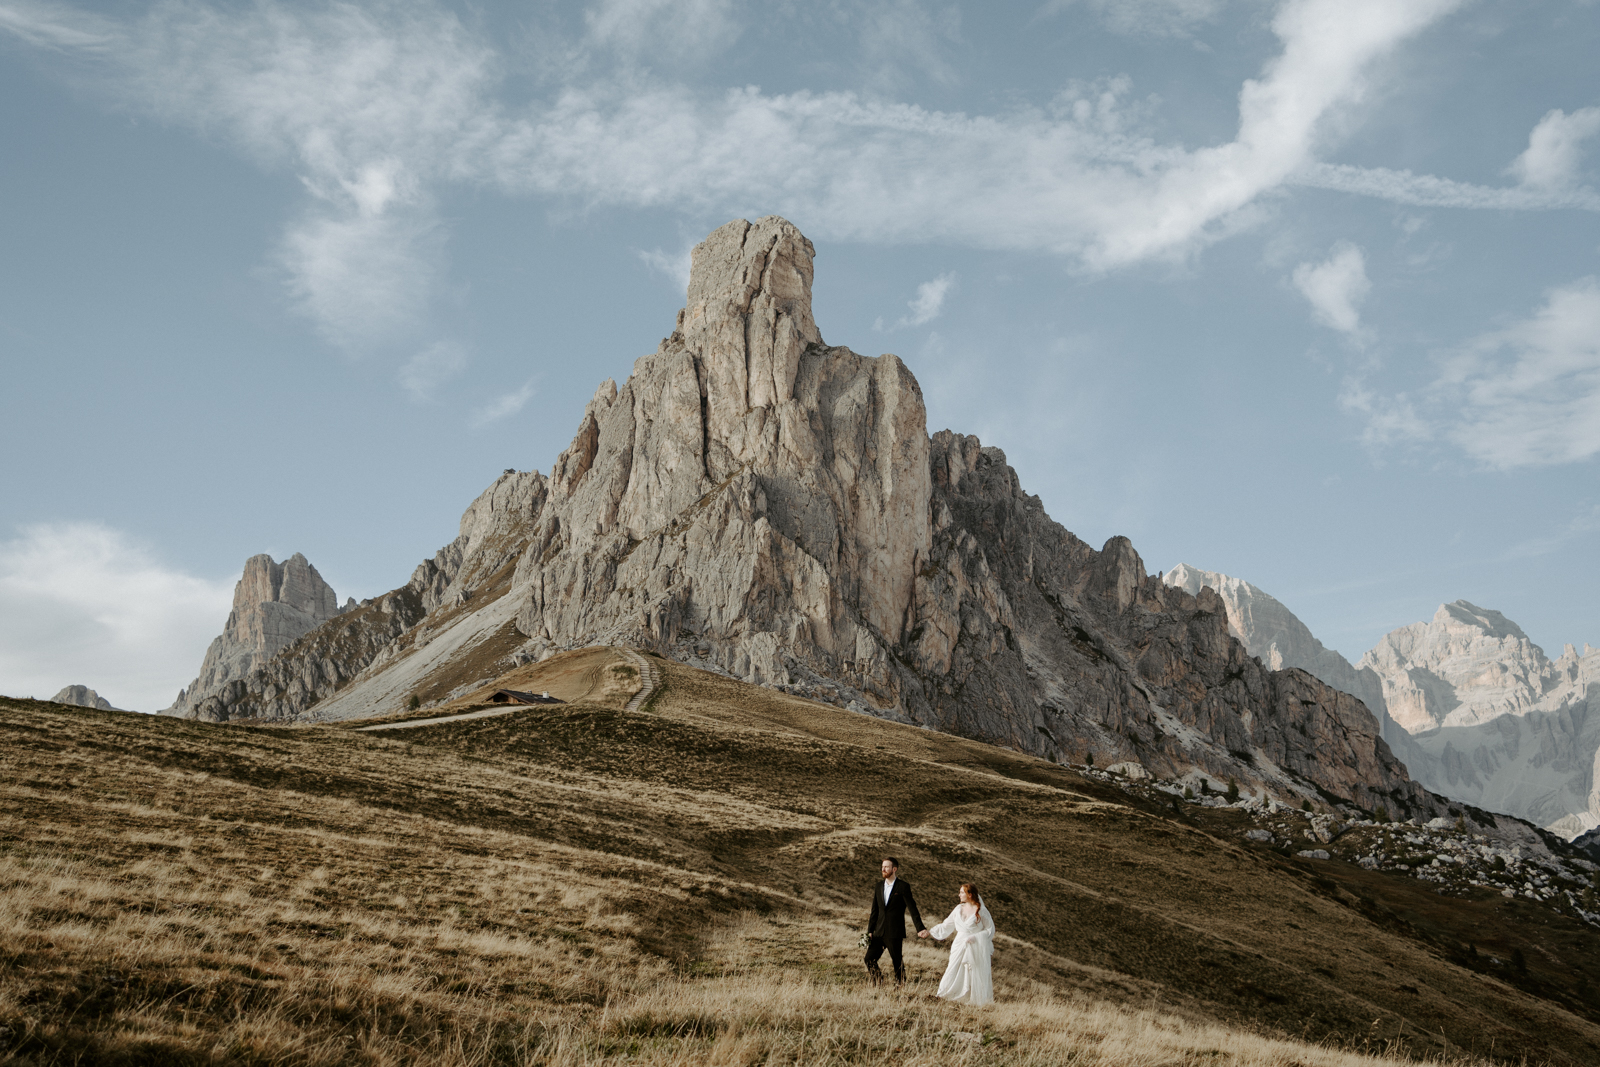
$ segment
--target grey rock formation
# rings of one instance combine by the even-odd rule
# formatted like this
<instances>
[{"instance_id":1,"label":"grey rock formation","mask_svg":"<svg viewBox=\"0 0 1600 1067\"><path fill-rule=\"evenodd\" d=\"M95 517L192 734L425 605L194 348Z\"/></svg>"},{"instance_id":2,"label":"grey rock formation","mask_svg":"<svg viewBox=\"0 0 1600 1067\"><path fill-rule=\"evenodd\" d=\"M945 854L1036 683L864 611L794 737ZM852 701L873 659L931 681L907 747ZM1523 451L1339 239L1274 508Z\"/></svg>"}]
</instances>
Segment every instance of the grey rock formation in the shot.
<instances>
[{"instance_id":1,"label":"grey rock formation","mask_svg":"<svg viewBox=\"0 0 1600 1067\"><path fill-rule=\"evenodd\" d=\"M240 581L236 585L232 609L221 634L210 644L196 680L179 693L173 705L162 713L194 718L200 705L234 681L246 678L303 635L339 613L337 596L303 555L297 553L280 564L264 553L247 559Z\"/></svg>"},{"instance_id":2,"label":"grey rock formation","mask_svg":"<svg viewBox=\"0 0 1600 1067\"><path fill-rule=\"evenodd\" d=\"M235 721L243 719L290 720L307 715L314 706L322 718L326 708L370 668L383 679L347 701L348 710L330 717L349 717L373 713L379 700L401 701L413 691L417 665L434 662L441 652L468 652L481 643L483 612L461 610L490 606L509 587L512 565L522 552L546 493L546 480L540 473L507 471L486 489L463 514L458 538L418 566L407 584L357 606L352 600L337 616L308 631L263 664L190 703L190 715L209 721ZM435 623L447 622L479 640L423 643L421 623L432 611ZM403 683L403 689L391 693L389 686ZM433 644L432 655L420 653Z\"/></svg>"},{"instance_id":3,"label":"grey rock formation","mask_svg":"<svg viewBox=\"0 0 1600 1067\"><path fill-rule=\"evenodd\" d=\"M1570 644L1554 662L1503 614L1461 600L1440 607L1430 622L1404 626L1388 634L1354 668L1339 653L1326 649L1285 606L1248 582L1180 564L1165 576L1167 583L1195 592L1205 585L1219 592L1227 607L1231 632L1269 666L1301 667L1336 688L1358 695L1379 721L1381 734L1414 777L1430 790L1477 807L1510 814L1568 838L1600 825L1600 699L1600 652L1586 646L1581 656Z\"/></svg>"},{"instance_id":4,"label":"grey rock formation","mask_svg":"<svg viewBox=\"0 0 1600 1067\"><path fill-rule=\"evenodd\" d=\"M603 382L549 480L549 495L514 578L518 628L544 650L599 643L646 646L747 679L1054 758L1137 761L1162 777L1194 769L1279 791L1336 795L1367 805L1426 803L1357 702L1302 672L1268 672L1229 637L1222 602L1163 586L1122 537L1097 552L1049 519L996 449L947 430L928 438L920 387L892 354L872 359L823 342L811 316L812 245L786 221L772 218L723 226L695 249L688 301L675 329L621 387Z\"/></svg>"},{"instance_id":5,"label":"grey rock formation","mask_svg":"<svg viewBox=\"0 0 1600 1067\"><path fill-rule=\"evenodd\" d=\"M1052 521L1020 486L1002 451L948 430L929 437L919 384L897 356L867 357L824 343L811 315L812 245L787 221L770 218L724 225L695 249L688 299L674 330L621 384L603 382L548 478L509 472L467 511L459 538L418 569L381 619L368 606L316 629L215 702L207 717L343 718L398 708L407 694L456 692L486 671L562 649L597 643L642 646L726 673L890 718L986 740L1054 759L1137 763L1163 778L1198 772L1287 798L1337 799L1429 816L1440 806L1407 776L1358 701L1299 670L1270 671L1229 635L1225 604L1213 591L1192 595L1148 574L1128 540L1114 537L1098 552Z\"/></svg>"},{"instance_id":6,"label":"grey rock formation","mask_svg":"<svg viewBox=\"0 0 1600 1067\"><path fill-rule=\"evenodd\" d=\"M103 710L119 710L94 690L82 685L68 685L51 698L52 702Z\"/></svg>"},{"instance_id":7,"label":"grey rock formation","mask_svg":"<svg viewBox=\"0 0 1600 1067\"><path fill-rule=\"evenodd\" d=\"M1180 563L1162 577L1166 583L1194 594L1207 585L1220 595L1227 611L1230 633L1242 642L1249 653L1271 670L1294 668L1303 669L1332 687L1357 697L1378 720L1380 735L1418 780L1434 788L1419 768L1431 765L1430 757L1386 711L1383 679L1370 667L1355 668L1340 652L1326 648L1286 606L1265 591L1244 580Z\"/></svg>"},{"instance_id":8,"label":"grey rock formation","mask_svg":"<svg viewBox=\"0 0 1600 1067\"><path fill-rule=\"evenodd\" d=\"M1293 667L1303 669L1336 688L1358 697L1372 710L1381 715L1384 705L1382 680L1372 668L1357 669L1339 652L1326 648L1290 610L1270 594L1241 579L1180 564L1163 575L1164 582L1196 595L1203 586L1210 586L1221 596L1227 611L1230 632L1244 644L1251 655L1259 657L1268 669L1277 670Z\"/></svg>"}]
</instances>

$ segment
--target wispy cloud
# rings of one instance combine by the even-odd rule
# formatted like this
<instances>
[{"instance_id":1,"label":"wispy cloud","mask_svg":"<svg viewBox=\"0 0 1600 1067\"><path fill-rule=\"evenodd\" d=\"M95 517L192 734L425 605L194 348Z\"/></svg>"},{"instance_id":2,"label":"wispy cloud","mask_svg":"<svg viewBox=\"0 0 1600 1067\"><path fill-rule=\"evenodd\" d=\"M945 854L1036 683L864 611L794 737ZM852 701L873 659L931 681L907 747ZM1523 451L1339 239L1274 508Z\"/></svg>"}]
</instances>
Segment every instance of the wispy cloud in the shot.
<instances>
[{"instance_id":1,"label":"wispy cloud","mask_svg":"<svg viewBox=\"0 0 1600 1067\"><path fill-rule=\"evenodd\" d=\"M1460 448L1488 466L1501 469L1558 464L1588 459L1600 452L1600 280L1590 277L1550 291L1543 306L1525 321L1483 335L1449 360L1433 389L1454 411L1442 433Z\"/></svg>"},{"instance_id":2,"label":"wispy cloud","mask_svg":"<svg viewBox=\"0 0 1600 1067\"><path fill-rule=\"evenodd\" d=\"M1419 414L1411 398L1404 394L1385 396L1374 391L1357 377L1346 381L1339 397L1339 404L1345 410L1360 417L1365 423L1362 436L1363 443L1376 450L1399 444L1425 441L1433 437L1434 431L1428 420Z\"/></svg>"},{"instance_id":3,"label":"wispy cloud","mask_svg":"<svg viewBox=\"0 0 1600 1067\"><path fill-rule=\"evenodd\" d=\"M460 373L468 363L466 350L456 342L441 341L413 355L400 370L398 379L403 388L418 402L429 401L440 386Z\"/></svg>"},{"instance_id":4,"label":"wispy cloud","mask_svg":"<svg viewBox=\"0 0 1600 1067\"><path fill-rule=\"evenodd\" d=\"M1568 114L1558 109L1548 112L1530 133L1529 147L1508 166L1507 173L1519 180L1513 187L1484 186L1406 171L1311 162L1289 178L1289 184L1335 190L1416 206L1469 209L1518 210L1576 209L1600 212L1600 193L1579 181L1584 142L1600 131L1600 108L1590 107Z\"/></svg>"},{"instance_id":5,"label":"wispy cloud","mask_svg":"<svg viewBox=\"0 0 1600 1067\"><path fill-rule=\"evenodd\" d=\"M956 275L952 272L941 275L918 286L916 295L908 304L909 314L900 318L891 328L895 329L923 325L935 319L942 311L946 298L955 286ZM886 329L881 318L874 323L874 329Z\"/></svg>"},{"instance_id":6,"label":"wispy cloud","mask_svg":"<svg viewBox=\"0 0 1600 1067\"><path fill-rule=\"evenodd\" d=\"M1600 195L1587 188L1552 189L1526 186L1504 187L1482 186L1429 175L1417 175L1404 170L1319 163L1310 163L1289 177L1286 185L1319 188L1372 197L1410 206L1486 210L1539 210L1572 209L1600 211Z\"/></svg>"},{"instance_id":7,"label":"wispy cloud","mask_svg":"<svg viewBox=\"0 0 1600 1067\"><path fill-rule=\"evenodd\" d=\"M1481 335L1440 359L1440 373L1420 394L1384 396L1357 379L1347 383L1340 399L1341 405L1365 421L1364 441L1376 447L1426 441L1449 443L1488 468L1504 470L1586 461L1600 453L1600 279L1590 277L1550 290L1543 305L1527 319Z\"/></svg>"},{"instance_id":8,"label":"wispy cloud","mask_svg":"<svg viewBox=\"0 0 1600 1067\"><path fill-rule=\"evenodd\" d=\"M1594 505L1558 526L1548 534L1523 541L1512 546L1504 552L1507 559L1526 558L1548 555L1565 547L1573 541L1600 531L1600 505Z\"/></svg>"},{"instance_id":9,"label":"wispy cloud","mask_svg":"<svg viewBox=\"0 0 1600 1067\"><path fill-rule=\"evenodd\" d=\"M708 211L727 204L762 203L832 237L880 241L944 240L981 247L1048 251L1072 257L1091 270L1108 270L1147 260L1179 258L1231 231L1247 207L1308 165L1329 115L1364 95L1370 65L1455 6L1456 1L1291 0L1273 20L1284 51L1241 88L1239 133L1233 142L1193 151L1153 141L1112 102L1064 98L1059 109L977 117L869 101L848 93L766 94L746 88L709 100L676 88L570 90L540 115L514 122L502 146L498 179L508 187L638 206L676 206Z\"/></svg>"},{"instance_id":10,"label":"wispy cloud","mask_svg":"<svg viewBox=\"0 0 1600 1067\"><path fill-rule=\"evenodd\" d=\"M0 0L0 31L7 31L32 46L54 50L99 52L111 46L116 35L115 27L99 17L56 4L33 2L29 0Z\"/></svg>"},{"instance_id":11,"label":"wispy cloud","mask_svg":"<svg viewBox=\"0 0 1600 1067\"><path fill-rule=\"evenodd\" d=\"M655 271L674 281L679 287L686 291L690 280L693 244L689 244L678 254L669 254L658 248L653 250L641 250L637 253L642 262Z\"/></svg>"},{"instance_id":12,"label":"wispy cloud","mask_svg":"<svg viewBox=\"0 0 1600 1067\"><path fill-rule=\"evenodd\" d=\"M0 673L0 693L48 698L68 684L86 684L120 707L151 711L166 707L197 672L209 641L220 632L230 610L233 582L202 579L164 566L122 532L100 524L79 522L27 526L0 545Z\"/></svg>"},{"instance_id":13,"label":"wispy cloud","mask_svg":"<svg viewBox=\"0 0 1600 1067\"><path fill-rule=\"evenodd\" d=\"M501 395L475 412L468 421L475 428L486 426L519 413L535 394L535 381L529 380L517 391Z\"/></svg>"},{"instance_id":14,"label":"wispy cloud","mask_svg":"<svg viewBox=\"0 0 1600 1067\"><path fill-rule=\"evenodd\" d=\"M277 253L292 301L336 345L354 350L400 337L426 308L443 254L430 191L441 183L467 177L493 137L498 122L490 93L498 70L495 52L466 31L450 11L427 4L388 4L365 8L339 3L308 10L268 2L242 7L215 7L190 0L170 0L128 27L114 57L131 101L165 119L229 138L265 164L293 168L311 198L299 218L289 224Z\"/></svg>"},{"instance_id":15,"label":"wispy cloud","mask_svg":"<svg viewBox=\"0 0 1600 1067\"><path fill-rule=\"evenodd\" d=\"M1345 240L1335 245L1326 260L1320 263L1302 263L1293 271L1292 282L1311 305L1314 318L1323 325L1359 340L1361 336L1360 307L1370 290L1370 282L1366 274L1362 249Z\"/></svg>"},{"instance_id":16,"label":"wispy cloud","mask_svg":"<svg viewBox=\"0 0 1600 1067\"><path fill-rule=\"evenodd\" d=\"M923 2L919 0L878 0L874 3L858 3L847 8L852 18L852 30L861 53L864 68L871 72L867 82L881 92L895 92L921 78L948 85L959 81L958 67L950 55L950 47L960 39L960 10L952 5Z\"/></svg>"},{"instance_id":17,"label":"wispy cloud","mask_svg":"<svg viewBox=\"0 0 1600 1067\"><path fill-rule=\"evenodd\" d=\"M615 50L629 64L657 60L663 56L671 56L677 61L709 58L733 44L742 32L734 0L599 0L584 13L590 43Z\"/></svg>"},{"instance_id":18,"label":"wispy cloud","mask_svg":"<svg viewBox=\"0 0 1600 1067\"><path fill-rule=\"evenodd\" d=\"M393 335L428 299L443 263L443 236L433 205L437 190L452 183L486 185L593 206L667 207L701 215L760 208L797 218L815 236L887 242L945 241L974 247L1050 252L1093 272L1186 256L1257 221L1259 201L1290 183L1342 182L1353 191L1371 192L1373 183L1458 192L1473 189L1436 179L1324 166L1316 157L1338 131L1333 120L1365 97L1374 64L1458 6L1461 0L1284 0L1271 21L1282 51L1239 89L1237 134L1230 142L1193 149L1155 139L1115 86L1092 99L1068 93L1052 106L985 115L942 112L839 92L769 94L749 87L711 95L644 77L622 62L614 76L561 84L547 98L513 108L500 98L503 57L448 10L429 2L298 9L268 0L243 8L172 0L123 28L111 53L128 99L172 121L226 136L268 165L294 168L309 191L308 207L290 226L279 252L293 299L335 343L353 348ZM589 11L587 47L642 48L701 8L736 35L736 12L720 0L608 0ZM1183 23L1210 17L1206 2L1137 5L1147 22L1160 10ZM1544 208L1579 194L1519 187L1503 204Z\"/></svg>"}]
</instances>

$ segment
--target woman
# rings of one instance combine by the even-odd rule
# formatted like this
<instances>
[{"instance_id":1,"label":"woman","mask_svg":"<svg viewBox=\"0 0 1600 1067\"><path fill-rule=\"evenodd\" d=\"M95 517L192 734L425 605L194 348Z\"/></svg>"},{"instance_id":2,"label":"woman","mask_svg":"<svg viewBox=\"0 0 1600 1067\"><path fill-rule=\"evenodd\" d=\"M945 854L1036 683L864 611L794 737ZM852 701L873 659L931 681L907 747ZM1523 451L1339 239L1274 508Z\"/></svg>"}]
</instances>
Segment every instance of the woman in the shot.
<instances>
[{"instance_id":1,"label":"woman","mask_svg":"<svg viewBox=\"0 0 1600 1067\"><path fill-rule=\"evenodd\" d=\"M951 1002L979 1006L991 1004L994 1000L991 971L994 925L992 918L975 887L968 882L959 887L960 902L945 921L931 928L931 936L940 940L954 936L950 952L950 960L936 995Z\"/></svg>"}]
</instances>

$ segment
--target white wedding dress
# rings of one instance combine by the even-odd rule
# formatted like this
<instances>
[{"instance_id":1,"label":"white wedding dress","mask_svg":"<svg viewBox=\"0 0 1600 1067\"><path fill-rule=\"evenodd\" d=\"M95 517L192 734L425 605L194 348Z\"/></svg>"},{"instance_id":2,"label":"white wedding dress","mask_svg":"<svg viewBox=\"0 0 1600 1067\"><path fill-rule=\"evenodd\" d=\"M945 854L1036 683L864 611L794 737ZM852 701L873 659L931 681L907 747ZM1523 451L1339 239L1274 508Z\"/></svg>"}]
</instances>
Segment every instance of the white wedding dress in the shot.
<instances>
[{"instance_id":1,"label":"white wedding dress","mask_svg":"<svg viewBox=\"0 0 1600 1067\"><path fill-rule=\"evenodd\" d=\"M930 929L931 936L941 940L954 936L950 949L950 960L937 992L938 997L956 1003L980 1006L994 1003L991 964L995 926L987 907L981 907L975 918L969 920L963 913L963 906L958 905L945 921Z\"/></svg>"}]
</instances>

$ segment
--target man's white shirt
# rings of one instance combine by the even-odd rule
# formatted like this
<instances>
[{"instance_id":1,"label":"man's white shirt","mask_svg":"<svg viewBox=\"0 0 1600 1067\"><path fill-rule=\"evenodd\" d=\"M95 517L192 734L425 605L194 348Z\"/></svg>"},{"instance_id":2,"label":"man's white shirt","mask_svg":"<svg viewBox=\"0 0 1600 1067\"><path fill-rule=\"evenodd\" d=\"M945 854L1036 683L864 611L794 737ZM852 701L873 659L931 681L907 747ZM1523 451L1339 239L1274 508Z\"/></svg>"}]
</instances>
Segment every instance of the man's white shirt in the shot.
<instances>
[{"instance_id":1,"label":"man's white shirt","mask_svg":"<svg viewBox=\"0 0 1600 1067\"><path fill-rule=\"evenodd\" d=\"M891 895L896 879L890 879L884 882L884 903L887 904Z\"/></svg>"}]
</instances>

